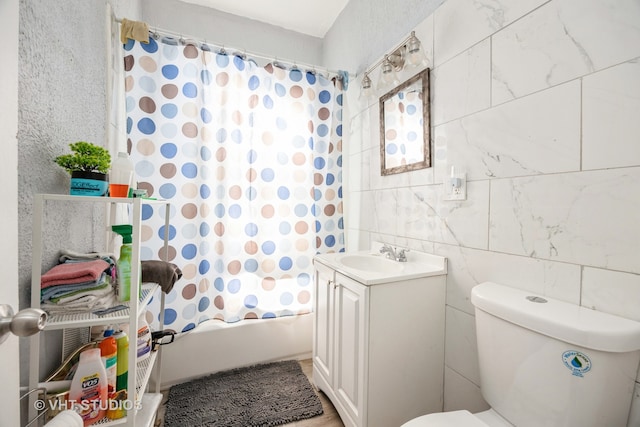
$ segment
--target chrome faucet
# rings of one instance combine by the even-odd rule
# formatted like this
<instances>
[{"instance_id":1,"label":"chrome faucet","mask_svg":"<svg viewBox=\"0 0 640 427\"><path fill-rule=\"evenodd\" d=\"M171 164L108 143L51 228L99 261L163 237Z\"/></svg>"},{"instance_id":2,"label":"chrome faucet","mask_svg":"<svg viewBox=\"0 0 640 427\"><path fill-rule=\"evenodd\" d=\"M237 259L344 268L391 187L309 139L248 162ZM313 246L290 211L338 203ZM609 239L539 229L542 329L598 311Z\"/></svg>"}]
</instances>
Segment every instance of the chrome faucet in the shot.
<instances>
[{"instance_id":1,"label":"chrome faucet","mask_svg":"<svg viewBox=\"0 0 640 427\"><path fill-rule=\"evenodd\" d=\"M406 253L410 249L399 249L396 253L396 249L387 244L383 244L383 247L381 247L379 252L382 254L386 254L385 257L392 260L400 262L407 262Z\"/></svg>"},{"instance_id":2,"label":"chrome faucet","mask_svg":"<svg viewBox=\"0 0 640 427\"><path fill-rule=\"evenodd\" d=\"M397 254L397 261L400 262L407 262L406 252L409 252L409 249L400 249L398 253Z\"/></svg>"},{"instance_id":3,"label":"chrome faucet","mask_svg":"<svg viewBox=\"0 0 640 427\"><path fill-rule=\"evenodd\" d=\"M390 246L386 244L383 244L383 247L381 247L379 252L382 254L386 254L385 257L389 259L396 259L395 250Z\"/></svg>"}]
</instances>

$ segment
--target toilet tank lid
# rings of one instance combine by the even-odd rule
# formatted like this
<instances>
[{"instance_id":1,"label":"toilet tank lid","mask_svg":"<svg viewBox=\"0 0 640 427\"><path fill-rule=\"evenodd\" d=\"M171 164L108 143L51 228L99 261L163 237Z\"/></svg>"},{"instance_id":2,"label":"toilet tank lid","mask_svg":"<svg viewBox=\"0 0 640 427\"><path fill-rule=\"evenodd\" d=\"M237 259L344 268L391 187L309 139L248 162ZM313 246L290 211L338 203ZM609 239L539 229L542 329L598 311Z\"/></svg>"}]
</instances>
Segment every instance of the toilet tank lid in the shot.
<instances>
[{"instance_id":1,"label":"toilet tank lid","mask_svg":"<svg viewBox=\"0 0 640 427\"><path fill-rule=\"evenodd\" d=\"M471 300L475 308L520 326L556 339L572 344L595 350L613 352L626 352L640 350L640 322L593 310L523 290L513 288L491 282L485 282L473 287L471 294Z\"/></svg>"}]
</instances>

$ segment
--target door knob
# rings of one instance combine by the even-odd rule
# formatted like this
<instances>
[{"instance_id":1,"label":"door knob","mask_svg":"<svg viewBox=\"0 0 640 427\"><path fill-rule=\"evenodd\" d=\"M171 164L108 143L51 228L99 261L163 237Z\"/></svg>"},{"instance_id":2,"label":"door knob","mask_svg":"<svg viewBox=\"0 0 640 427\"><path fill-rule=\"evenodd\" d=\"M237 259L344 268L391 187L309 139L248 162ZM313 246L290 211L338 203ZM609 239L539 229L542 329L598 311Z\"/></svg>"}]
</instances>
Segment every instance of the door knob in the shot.
<instances>
[{"instance_id":1,"label":"door knob","mask_svg":"<svg viewBox=\"0 0 640 427\"><path fill-rule=\"evenodd\" d=\"M7 339L10 332L17 336L24 337L32 335L39 332L44 329L47 319L47 315L42 309L28 308L20 311L15 315L10 305L4 304L0 304L0 345Z\"/></svg>"}]
</instances>

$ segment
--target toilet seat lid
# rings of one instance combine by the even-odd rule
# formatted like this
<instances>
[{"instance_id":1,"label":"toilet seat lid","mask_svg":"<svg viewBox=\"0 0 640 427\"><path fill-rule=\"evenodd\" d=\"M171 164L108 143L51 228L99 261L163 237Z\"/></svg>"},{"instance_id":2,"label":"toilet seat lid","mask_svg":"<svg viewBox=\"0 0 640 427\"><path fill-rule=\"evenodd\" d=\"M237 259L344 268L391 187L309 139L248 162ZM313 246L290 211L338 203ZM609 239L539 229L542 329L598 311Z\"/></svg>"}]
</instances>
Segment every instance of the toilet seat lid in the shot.
<instances>
[{"instance_id":1,"label":"toilet seat lid","mask_svg":"<svg viewBox=\"0 0 640 427\"><path fill-rule=\"evenodd\" d=\"M462 426L467 427L488 427L487 425L468 411L464 410L455 411L429 414L413 419L402 425L402 427L458 427Z\"/></svg>"}]
</instances>

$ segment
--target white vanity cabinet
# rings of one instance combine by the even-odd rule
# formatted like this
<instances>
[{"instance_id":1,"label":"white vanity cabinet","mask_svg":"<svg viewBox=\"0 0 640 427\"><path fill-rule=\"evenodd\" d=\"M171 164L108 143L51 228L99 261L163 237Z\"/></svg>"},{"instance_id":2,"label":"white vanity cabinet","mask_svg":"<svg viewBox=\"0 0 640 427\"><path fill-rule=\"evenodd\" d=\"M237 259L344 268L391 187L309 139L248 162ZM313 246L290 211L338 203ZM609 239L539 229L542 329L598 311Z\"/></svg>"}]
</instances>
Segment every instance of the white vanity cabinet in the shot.
<instances>
[{"instance_id":1,"label":"white vanity cabinet","mask_svg":"<svg viewBox=\"0 0 640 427\"><path fill-rule=\"evenodd\" d=\"M369 326L367 321L368 317L368 291L367 287L336 272L335 279L336 286L334 304L335 327L333 331L334 349L334 388L337 398L350 419L354 420L354 425L365 425L365 401L366 383L365 378L367 362L366 351L367 347L366 342Z\"/></svg>"},{"instance_id":2,"label":"white vanity cabinet","mask_svg":"<svg viewBox=\"0 0 640 427\"><path fill-rule=\"evenodd\" d=\"M334 270L320 263L315 263L315 274L314 278L315 286L314 332L313 339L313 360L314 376L318 375L322 376L324 383L331 388L333 384L333 336L334 312L333 305L335 289L335 283Z\"/></svg>"},{"instance_id":3,"label":"white vanity cabinet","mask_svg":"<svg viewBox=\"0 0 640 427\"><path fill-rule=\"evenodd\" d=\"M429 265L423 276L413 274L383 274L373 278L373 274L349 269L338 261L345 255L326 254L315 257L315 288L313 366L313 381L332 401L346 426L373 427L394 427L423 414L443 411L445 285L446 259L434 257L443 261L441 265Z\"/></svg>"}]
</instances>

